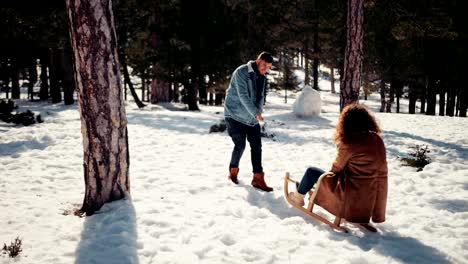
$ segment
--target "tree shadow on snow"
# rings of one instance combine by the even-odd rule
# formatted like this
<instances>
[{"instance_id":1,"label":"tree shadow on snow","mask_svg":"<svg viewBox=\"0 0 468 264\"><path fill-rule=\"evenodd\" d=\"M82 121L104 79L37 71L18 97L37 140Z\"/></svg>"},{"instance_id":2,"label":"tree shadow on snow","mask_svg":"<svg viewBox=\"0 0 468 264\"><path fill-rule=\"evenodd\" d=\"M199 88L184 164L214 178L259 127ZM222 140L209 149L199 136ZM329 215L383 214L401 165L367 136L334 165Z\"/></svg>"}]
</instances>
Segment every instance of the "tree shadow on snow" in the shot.
<instances>
[{"instance_id":1,"label":"tree shadow on snow","mask_svg":"<svg viewBox=\"0 0 468 264\"><path fill-rule=\"evenodd\" d=\"M76 257L75 264L107 263L138 264L139 262L137 252L137 239L136 216L135 209L130 199L124 199L104 205L100 211L90 217L86 217L81 235L81 239L75 253Z\"/></svg>"},{"instance_id":2,"label":"tree shadow on snow","mask_svg":"<svg viewBox=\"0 0 468 264\"><path fill-rule=\"evenodd\" d=\"M448 143L432 139L422 137L417 135L411 134L404 132L388 131L384 131L384 138L386 134L388 137L387 137L389 141L395 141L396 138L410 138L414 140L421 141L425 144L428 144L430 150L443 148L451 150L454 150L457 156L462 159L468 159L468 148L452 143ZM392 153L399 155L403 154L395 150L398 153ZM412 145L407 147L408 149L414 146Z\"/></svg>"},{"instance_id":3,"label":"tree shadow on snow","mask_svg":"<svg viewBox=\"0 0 468 264\"><path fill-rule=\"evenodd\" d=\"M378 234L368 233L362 237L352 235L336 233L330 233L330 239L337 241L347 240L351 243L357 246L364 251L368 251L373 250L386 257L389 257L403 263L441 263L439 264L452 263L447 258L447 256L436 248L426 245L414 237L402 236L394 231L387 230L380 226L376 226L380 230Z\"/></svg>"},{"instance_id":4,"label":"tree shadow on snow","mask_svg":"<svg viewBox=\"0 0 468 264\"><path fill-rule=\"evenodd\" d=\"M401 236L396 232L386 230L380 226L376 226L380 230L378 234L371 233L367 233L362 237L357 236L349 233L340 233L300 212L289 205L284 199L283 194L279 197L275 197L273 193L267 193L258 190L249 185L240 183L239 185L248 191L247 200L252 206L260 208L266 209L277 216L282 220L292 217L302 217L307 223L312 224L318 229L325 230L329 230L329 238L334 241L340 241L347 240L352 244L358 246L361 250L366 251L374 250L378 252L382 255L406 263L451 263L444 254L435 248L424 244L416 238ZM333 220L333 216L325 214L323 210L316 208L315 212L330 220ZM283 190L274 189L275 193Z\"/></svg>"},{"instance_id":5,"label":"tree shadow on snow","mask_svg":"<svg viewBox=\"0 0 468 264\"><path fill-rule=\"evenodd\" d=\"M42 142L38 140L34 139L35 140L27 140L17 141L6 143L1 143L0 146L0 156L12 156L17 155L22 152L25 152L29 150L43 150L47 148L52 142L49 137L44 137Z\"/></svg>"},{"instance_id":6,"label":"tree shadow on snow","mask_svg":"<svg viewBox=\"0 0 468 264\"><path fill-rule=\"evenodd\" d=\"M213 117L208 114L201 112L188 112L187 116L179 116L175 115L165 114L161 112L157 114L150 114L142 112L132 112L127 114L128 120L130 125L134 124L146 126L152 128L164 130L172 131L176 133L199 134L208 134L210 127L216 123L219 123L219 120Z\"/></svg>"},{"instance_id":7,"label":"tree shadow on snow","mask_svg":"<svg viewBox=\"0 0 468 264\"><path fill-rule=\"evenodd\" d=\"M453 213L463 213L468 212L468 201L459 199L445 200L436 199L432 199L430 203L434 205L436 209L442 210L446 210Z\"/></svg>"}]
</instances>

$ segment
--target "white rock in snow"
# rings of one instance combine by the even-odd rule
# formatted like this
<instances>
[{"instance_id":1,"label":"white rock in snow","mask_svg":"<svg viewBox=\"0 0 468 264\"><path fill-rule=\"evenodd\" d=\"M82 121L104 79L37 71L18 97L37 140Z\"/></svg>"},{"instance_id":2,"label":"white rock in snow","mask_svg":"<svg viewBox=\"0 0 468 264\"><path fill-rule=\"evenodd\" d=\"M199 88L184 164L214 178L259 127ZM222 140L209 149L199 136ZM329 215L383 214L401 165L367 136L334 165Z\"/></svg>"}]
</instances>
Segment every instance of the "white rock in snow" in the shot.
<instances>
[{"instance_id":1,"label":"white rock in snow","mask_svg":"<svg viewBox=\"0 0 468 264\"><path fill-rule=\"evenodd\" d=\"M320 93L312 88L312 87L307 84L297 98L293 105L293 111L297 116L302 117L307 117L320 115L321 109L321 100Z\"/></svg>"}]
</instances>

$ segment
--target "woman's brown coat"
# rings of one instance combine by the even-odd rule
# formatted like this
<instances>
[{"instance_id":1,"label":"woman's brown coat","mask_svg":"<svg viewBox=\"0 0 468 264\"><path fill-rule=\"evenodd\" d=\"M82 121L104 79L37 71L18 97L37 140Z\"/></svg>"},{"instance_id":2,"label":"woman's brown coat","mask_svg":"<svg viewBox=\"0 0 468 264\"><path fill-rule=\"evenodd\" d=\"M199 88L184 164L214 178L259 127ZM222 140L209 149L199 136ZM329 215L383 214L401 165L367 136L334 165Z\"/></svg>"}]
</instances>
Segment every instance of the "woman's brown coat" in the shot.
<instances>
[{"instance_id":1,"label":"woman's brown coat","mask_svg":"<svg viewBox=\"0 0 468 264\"><path fill-rule=\"evenodd\" d=\"M322 181L319 190L315 199L315 203L319 205L331 213L345 219L350 222L359 223L369 223L370 218L377 223L385 221L385 216L387 196L387 176L388 172L386 158L386 152L384 144L380 136L375 133L370 133L357 143L352 143L348 144L342 143L338 144L337 155L331 170L337 176L330 178L326 178Z\"/></svg>"}]
</instances>

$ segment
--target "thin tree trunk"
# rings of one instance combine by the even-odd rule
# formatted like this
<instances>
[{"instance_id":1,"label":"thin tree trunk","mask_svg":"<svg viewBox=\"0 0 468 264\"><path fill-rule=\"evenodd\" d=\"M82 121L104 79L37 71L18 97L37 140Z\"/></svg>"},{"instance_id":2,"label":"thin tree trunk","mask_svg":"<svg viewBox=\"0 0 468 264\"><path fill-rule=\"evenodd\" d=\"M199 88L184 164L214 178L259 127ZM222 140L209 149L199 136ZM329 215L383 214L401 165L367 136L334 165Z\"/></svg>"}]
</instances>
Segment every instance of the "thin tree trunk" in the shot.
<instances>
[{"instance_id":1,"label":"thin tree trunk","mask_svg":"<svg viewBox=\"0 0 468 264\"><path fill-rule=\"evenodd\" d=\"M68 47L63 50L61 50L61 55L62 63L61 63L63 71L63 80L62 84L64 92L64 104L66 105L70 105L74 104L74 100L75 82L73 74L74 73L73 64L73 56L71 48Z\"/></svg>"},{"instance_id":2,"label":"thin tree trunk","mask_svg":"<svg viewBox=\"0 0 468 264\"><path fill-rule=\"evenodd\" d=\"M412 83L411 83L409 87L409 95L408 93L409 101L409 111L408 109L409 114L415 114L416 110L416 102L417 98L415 94L416 92L416 85Z\"/></svg>"},{"instance_id":3,"label":"thin tree trunk","mask_svg":"<svg viewBox=\"0 0 468 264\"><path fill-rule=\"evenodd\" d=\"M125 81L123 85L124 85L124 100L127 101L127 93L128 95L127 85Z\"/></svg>"},{"instance_id":4,"label":"thin tree trunk","mask_svg":"<svg viewBox=\"0 0 468 264\"><path fill-rule=\"evenodd\" d=\"M62 97L61 90L59 84L59 78L60 74L59 70L60 66L60 59L58 55L58 49L55 48L51 49L53 48L49 49L49 67L50 89L50 94L52 101L52 103L58 103L62 101Z\"/></svg>"},{"instance_id":5,"label":"thin tree trunk","mask_svg":"<svg viewBox=\"0 0 468 264\"><path fill-rule=\"evenodd\" d=\"M210 106L214 105L214 96L213 92L210 92L209 95L209 105L212 105Z\"/></svg>"},{"instance_id":6,"label":"thin tree trunk","mask_svg":"<svg viewBox=\"0 0 468 264\"><path fill-rule=\"evenodd\" d=\"M76 85L79 92L79 108L81 117L84 159L85 196L81 211L89 216L100 209L104 203L124 198L130 192L128 170L129 172L129 160L127 126L126 114L123 100L117 49L117 39L113 20L112 5L111 0L105 0L91 3L87 0L67 0L67 10L70 21L71 44L74 52L75 74Z\"/></svg>"},{"instance_id":7,"label":"thin tree trunk","mask_svg":"<svg viewBox=\"0 0 468 264\"><path fill-rule=\"evenodd\" d=\"M207 104L207 87L206 82L204 76L200 76L198 77L199 83L199 103L205 105Z\"/></svg>"},{"instance_id":8,"label":"thin tree trunk","mask_svg":"<svg viewBox=\"0 0 468 264\"><path fill-rule=\"evenodd\" d=\"M13 99L19 99L20 97L19 77L19 71L18 66L14 58L12 61L10 71L11 69L11 80L12 84L11 97Z\"/></svg>"},{"instance_id":9,"label":"thin tree trunk","mask_svg":"<svg viewBox=\"0 0 468 264\"><path fill-rule=\"evenodd\" d=\"M462 117L467 117L468 103L468 92L465 87L462 87L461 90L459 100L459 116Z\"/></svg>"},{"instance_id":10,"label":"thin tree trunk","mask_svg":"<svg viewBox=\"0 0 468 264\"><path fill-rule=\"evenodd\" d=\"M146 105L142 103L137 94L135 90L131 81L126 62L126 59L125 54L123 48L119 48L118 55L119 53L119 60L121 64L124 76L124 81L128 86L132 96L134 100L138 107L138 108L142 108L146 106Z\"/></svg>"},{"instance_id":11,"label":"thin tree trunk","mask_svg":"<svg viewBox=\"0 0 468 264\"><path fill-rule=\"evenodd\" d=\"M427 87L427 83L423 83L425 84L421 86L420 93L420 98L421 102L420 113L425 113L426 111L426 101Z\"/></svg>"},{"instance_id":12,"label":"thin tree trunk","mask_svg":"<svg viewBox=\"0 0 468 264\"><path fill-rule=\"evenodd\" d=\"M448 84L447 105L446 103L446 115L449 116L454 116L454 110L455 106L456 94L454 87L453 88L454 84L451 80Z\"/></svg>"},{"instance_id":13,"label":"thin tree trunk","mask_svg":"<svg viewBox=\"0 0 468 264\"><path fill-rule=\"evenodd\" d=\"M334 93L332 94L336 93L335 86L335 80L334 69L332 66L330 70L331 86L331 93Z\"/></svg>"},{"instance_id":14,"label":"thin tree trunk","mask_svg":"<svg viewBox=\"0 0 468 264\"><path fill-rule=\"evenodd\" d=\"M400 113L400 99L402 95L403 91L404 83L402 81L398 80L396 83L395 89L396 97L396 113Z\"/></svg>"},{"instance_id":15,"label":"thin tree trunk","mask_svg":"<svg viewBox=\"0 0 468 264\"><path fill-rule=\"evenodd\" d=\"M199 87L199 80L196 78L195 77L189 85L188 90L188 103L187 101L188 106L188 110L195 111L196 111L200 110L198 106L197 100L197 96Z\"/></svg>"},{"instance_id":16,"label":"thin tree trunk","mask_svg":"<svg viewBox=\"0 0 468 264\"><path fill-rule=\"evenodd\" d=\"M37 82L38 75L37 70L37 62L35 57L33 60L32 59L28 68L29 76L28 95L29 100L33 101L34 98L33 93L34 84Z\"/></svg>"},{"instance_id":17,"label":"thin tree trunk","mask_svg":"<svg viewBox=\"0 0 468 264\"><path fill-rule=\"evenodd\" d=\"M145 101L145 97L146 81L145 79L142 75L141 80L141 93L142 101Z\"/></svg>"},{"instance_id":18,"label":"thin tree trunk","mask_svg":"<svg viewBox=\"0 0 468 264\"><path fill-rule=\"evenodd\" d=\"M318 81L319 71L318 72L319 64L319 55L318 36L318 28L316 28L316 30L314 33L314 47L313 66L313 88L316 90L320 90L318 85Z\"/></svg>"},{"instance_id":19,"label":"thin tree trunk","mask_svg":"<svg viewBox=\"0 0 468 264\"><path fill-rule=\"evenodd\" d=\"M179 92L180 84L177 82L174 83L173 97L173 101L177 103L180 101L179 98Z\"/></svg>"},{"instance_id":20,"label":"thin tree trunk","mask_svg":"<svg viewBox=\"0 0 468 264\"><path fill-rule=\"evenodd\" d=\"M386 85L384 81L382 79L380 85L380 89L381 103L380 112L384 112L385 110L386 101L385 97L386 91Z\"/></svg>"},{"instance_id":21,"label":"thin tree trunk","mask_svg":"<svg viewBox=\"0 0 468 264\"><path fill-rule=\"evenodd\" d=\"M305 74L304 85L310 85L310 78L309 61L309 51L308 44L309 40L307 37L305 41L304 41L305 59Z\"/></svg>"},{"instance_id":22,"label":"thin tree trunk","mask_svg":"<svg viewBox=\"0 0 468 264\"><path fill-rule=\"evenodd\" d=\"M442 83L441 83L439 91L440 91L439 96L439 116L444 116L445 114L445 104L446 88L445 81Z\"/></svg>"},{"instance_id":23,"label":"thin tree trunk","mask_svg":"<svg viewBox=\"0 0 468 264\"><path fill-rule=\"evenodd\" d=\"M436 93L437 95L436 89L437 83L436 85L435 80L433 77L429 77L428 79L427 90L427 104L426 115L435 115L436 103Z\"/></svg>"},{"instance_id":24,"label":"thin tree trunk","mask_svg":"<svg viewBox=\"0 0 468 264\"><path fill-rule=\"evenodd\" d=\"M48 100L49 96L49 87L48 80L49 82L48 73L48 51L44 50L41 55L40 61L41 65L41 72L40 76L41 82L40 90L39 94L40 100L44 100L42 101Z\"/></svg>"},{"instance_id":25,"label":"thin tree trunk","mask_svg":"<svg viewBox=\"0 0 468 264\"><path fill-rule=\"evenodd\" d=\"M391 108L394 102L395 88L395 81L391 80L393 81L390 84L389 97L389 101L388 99L386 106L386 112L388 113L392 113Z\"/></svg>"},{"instance_id":26,"label":"thin tree trunk","mask_svg":"<svg viewBox=\"0 0 468 264\"><path fill-rule=\"evenodd\" d=\"M350 104L357 103L359 100L359 91L361 83L362 57L363 22L364 10L364 0L347 0L347 38L344 61L344 70L340 88L340 112L346 106Z\"/></svg>"}]
</instances>

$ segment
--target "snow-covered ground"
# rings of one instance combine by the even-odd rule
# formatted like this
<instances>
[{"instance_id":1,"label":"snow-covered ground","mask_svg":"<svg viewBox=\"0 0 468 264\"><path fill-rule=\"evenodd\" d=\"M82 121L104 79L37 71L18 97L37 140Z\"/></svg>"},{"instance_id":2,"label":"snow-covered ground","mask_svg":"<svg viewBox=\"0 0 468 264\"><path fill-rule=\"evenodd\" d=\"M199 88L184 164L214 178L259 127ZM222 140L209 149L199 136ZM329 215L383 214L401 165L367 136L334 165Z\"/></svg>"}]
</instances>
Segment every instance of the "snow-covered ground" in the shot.
<instances>
[{"instance_id":1,"label":"snow-covered ground","mask_svg":"<svg viewBox=\"0 0 468 264\"><path fill-rule=\"evenodd\" d=\"M127 106L130 152L130 172L132 199L119 201L104 206L100 212L91 217L79 218L69 212L81 205L84 189L81 133L78 107L19 101L22 110L29 109L42 113L46 123L25 127L0 123L0 243L9 243L18 236L23 240L23 251L16 260L0 255L0 263L291 263L468 263L468 157L467 118L381 113L375 113L384 131L384 140L387 147L389 170L389 188L387 222L377 225L378 234L367 233L347 223L350 234L338 233L293 209L283 200L283 174L288 171L298 180L311 164L328 170L335 154L332 138L338 115L338 95L322 92L322 116L301 120L291 112L292 98L284 105L282 94L270 93L264 115L267 122L267 131L276 135L275 140L263 139L263 158L267 181L275 190L271 193L260 192L250 186L251 175L250 152L246 149L240 167L240 184L236 186L226 179L232 143L226 133L208 134L209 127L222 119L222 107L202 107L202 112L171 111L159 106L151 105L140 111L131 104ZM398 158L406 155L415 144L428 145L433 162L417 173L415 168L402 166ZM378 95L372 95L368 101L360 101L374 111L379 108Z\"/></svg>"}]
</instances>

